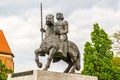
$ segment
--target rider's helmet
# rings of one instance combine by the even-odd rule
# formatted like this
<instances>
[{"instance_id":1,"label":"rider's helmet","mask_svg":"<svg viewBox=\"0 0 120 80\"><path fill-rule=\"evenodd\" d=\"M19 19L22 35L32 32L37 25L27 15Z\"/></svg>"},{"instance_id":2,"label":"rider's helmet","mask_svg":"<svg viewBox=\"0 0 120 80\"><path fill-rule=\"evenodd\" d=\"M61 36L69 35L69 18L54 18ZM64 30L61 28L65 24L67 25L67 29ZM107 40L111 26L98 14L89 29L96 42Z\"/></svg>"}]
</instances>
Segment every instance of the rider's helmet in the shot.
<instances>
[{"instance_id":1,"label":"rider's helmet","mask_svg":"<svg viewBox=\"0 0 120 80\"><path fill-rule=\"evenodd\" d=\"M52 14L48 14L46 17L46 24L50 24L50 23L54 24L54 16Z\"/></svg>"},{"instance_id":2,"label":"rider's helmet","mask_svg":"<svg viewBox=\"0 0 120 80\"><path fill-rule=\"evenodd\" d=\"M59 19L63 20L64 18L63 14L61 13L56 13L56 19L58 19L59 21Z\"/></svg>"}]
</instances>

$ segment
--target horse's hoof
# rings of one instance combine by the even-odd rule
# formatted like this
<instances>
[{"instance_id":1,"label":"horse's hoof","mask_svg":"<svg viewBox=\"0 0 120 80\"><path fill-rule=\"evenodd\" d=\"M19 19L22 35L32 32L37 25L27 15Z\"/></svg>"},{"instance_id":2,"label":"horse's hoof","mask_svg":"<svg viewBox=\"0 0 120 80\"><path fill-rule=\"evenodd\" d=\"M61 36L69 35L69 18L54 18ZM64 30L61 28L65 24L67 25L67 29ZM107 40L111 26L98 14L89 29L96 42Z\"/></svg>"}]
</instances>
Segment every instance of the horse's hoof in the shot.
<instances>
[{"instance_id":1,"label":"horse's hoof","mask_svg":"<svg viewBox=\"0 0 120 80\"><path fill-rule=\"evenodd\" d=\"M42 69L45 71L48 71L46 70L50 67L46 66Z\"/></svg>"},{"instance_id":2,"label":"horse's hoof","mask_svg":"<svg viewBox=\"0 0 120 80\"><path fill-rule=\"evenodd\" d=\"M69 73L65 71L64 71L63 73Z\"/></svg>"},{"instance_id":3,"label":"horse's hoof","mask_svg":"<svg viewBox=\"0 0 120 80\"><path fill-rule=\"evenodd\" d=\"M42 64L43 63L39 62L38 67L41 68L42 68Z\"/></svg>"},{"instance_id":4,"label":"horse's hoof","mask_svg":"<svg viewBox=\"0 0 120 80\"><path fill-rule=\"evenodd\" d=\"M45 68L42 69L45 71L47 71L47 69Z\"/></svg>"},{"instance_id":5,"label":"horse's hoof","mask_svg":"<svg viewBox=\"0 0 120 80\"><path fill-rule=\"evenodd\" d=\"M68 73L70 71L66 70L62 73Z\"/></svg>"},{"instance_id":6,"label":"horse's hoof","mask_svg":"<svg viewBox=\"0 0 120 80\"><path fill-rule=\"evenodd\" d=\"M71 70L70 73L75 73L75 71Z\"/></svg>"},{"instance_id":7,"label":"horse's hoof","mask_svg":"<svg viewBox=\"0 0 120 80\"><path fill-rule=\"evenodd\" d=\"M43 71L48 71L45 69L43 69Z\"/></svg>"}]
</instances>

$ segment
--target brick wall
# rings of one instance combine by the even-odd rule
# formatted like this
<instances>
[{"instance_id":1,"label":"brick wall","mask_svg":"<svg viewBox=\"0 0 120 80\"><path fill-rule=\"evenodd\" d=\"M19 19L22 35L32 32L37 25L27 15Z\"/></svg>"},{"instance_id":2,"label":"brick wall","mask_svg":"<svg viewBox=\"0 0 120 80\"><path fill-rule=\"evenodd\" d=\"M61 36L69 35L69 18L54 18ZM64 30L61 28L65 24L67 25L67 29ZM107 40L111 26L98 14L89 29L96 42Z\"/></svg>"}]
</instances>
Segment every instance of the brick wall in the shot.
<instances>
[{"instance_id":1,"label":"brick wall","mask_svg":"<svg viewBox=\"0 0 120 80\"><path fill-rule=\"evenodd\" d=\"M10 55L0 54L0 58L2 61L2 63L6 65L6 67L14 71L14 66L13 57Z\"/></svg>"}]
</instances>

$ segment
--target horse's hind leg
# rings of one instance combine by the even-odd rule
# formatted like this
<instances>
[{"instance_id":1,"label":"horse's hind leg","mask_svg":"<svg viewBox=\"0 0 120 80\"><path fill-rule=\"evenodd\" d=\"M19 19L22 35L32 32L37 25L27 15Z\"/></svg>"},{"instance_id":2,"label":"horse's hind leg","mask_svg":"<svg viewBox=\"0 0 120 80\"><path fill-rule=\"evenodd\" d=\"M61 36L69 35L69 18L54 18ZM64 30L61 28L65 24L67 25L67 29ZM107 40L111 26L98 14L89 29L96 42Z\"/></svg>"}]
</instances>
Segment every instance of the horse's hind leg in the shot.
<instances>
[{"instance_id":1,"label":"horse's hind leg","mask_svg":"<svg viewBox=\"0 0 120 80\"><path fill-rule=\"evenodd\" d=\"M38 67L41 68L42 67L42 63L40 62L39 61L39 53L43 50L39 48L40 49L35 50L35 62L36 62Z\"/></svg>"},{"instance_id":2,"label":"horse's hind leg","mask_svg":"<svg viewBox=\"0 0 120 80\"><path fill-rule=\"evenodd\" d=\"M64 60L67 64L68 62L68 66L64 71L64 73L68 73L70 70L73 64L72 65L72 61L67 59L68 60Z\"/></svg>"},{"instance_id":3,"label":"horse's hind leg","mask_svg":"<svg viewBox=\"0 0 120 80\"><path fill-rule=\"evenodd\" d=\"M72 64L69 64L67 68L65 69L64 73L68 73L72 66Z\"/></svg>"},{"instance_id":4,"label":"horse's hind leg","mask_svg":"<svg viewBox=\"0 0 120 80\"><path fill-rule=\"evenodd\" d=\"M71 73L75 73L76 65L77 61L77 57L73 57L73 66L70 72Z\"/></svg>"},{"instance_id":5,"label":"horse's hind leg","mask_svg":"<svg viewBox=\"0 0 120 80\"><path fill-rule=\"evenodd\" d=\"M50 64L52 60L53 56L56 51L56 49L55 48L51 48L51 51L50 49L49 55L47 59L47 62L44 68L43 69L43 70L47 70L50 66Z\"/></svg>"}]
</instances>

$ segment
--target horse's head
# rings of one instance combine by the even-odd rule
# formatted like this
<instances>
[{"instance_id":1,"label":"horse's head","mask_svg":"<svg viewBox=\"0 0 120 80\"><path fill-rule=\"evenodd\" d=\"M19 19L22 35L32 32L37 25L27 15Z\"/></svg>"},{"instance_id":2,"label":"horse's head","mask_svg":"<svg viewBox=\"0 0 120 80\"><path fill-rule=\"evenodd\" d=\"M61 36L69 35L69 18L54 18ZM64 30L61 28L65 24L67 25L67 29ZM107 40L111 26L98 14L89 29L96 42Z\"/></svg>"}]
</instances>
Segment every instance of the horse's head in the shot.
<instances>
[{"instance_id":1,"label":"horse's head","mask_svg":"<svg viewBox=\"0 0 120 80\"><path fill-rule=\"evenodd\" d=\"M48 14L46 17L46 25L50 25L48 26L54 25L54 16L52 14Z\"/></svg>"}]
</instances>

